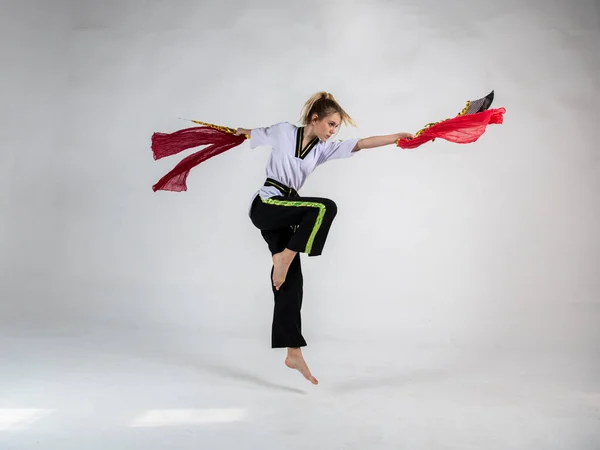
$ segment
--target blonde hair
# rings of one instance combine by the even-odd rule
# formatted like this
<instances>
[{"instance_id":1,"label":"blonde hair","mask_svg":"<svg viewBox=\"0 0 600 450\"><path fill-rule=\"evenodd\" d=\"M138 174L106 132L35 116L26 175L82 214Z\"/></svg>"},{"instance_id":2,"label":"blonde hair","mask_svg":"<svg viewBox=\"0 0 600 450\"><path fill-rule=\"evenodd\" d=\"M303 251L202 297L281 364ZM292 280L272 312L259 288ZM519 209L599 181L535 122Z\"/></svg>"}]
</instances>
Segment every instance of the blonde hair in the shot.
<instances>
[{"instance_id":1,"label":"blonde hair","mask_svg":"<svg viewBox=\"0 0 600 450\"><path fill-rule=\"evenodd\" d=\"M333 95L327 92L318 92L305 102L301 116L301 123L305 126L311 122L311 118L315 113L320 120L331 114L338 113L340 114L342 123L348 125L357 126L353 119L348 115L335 99Z\"/></svg>"}]
</instances>

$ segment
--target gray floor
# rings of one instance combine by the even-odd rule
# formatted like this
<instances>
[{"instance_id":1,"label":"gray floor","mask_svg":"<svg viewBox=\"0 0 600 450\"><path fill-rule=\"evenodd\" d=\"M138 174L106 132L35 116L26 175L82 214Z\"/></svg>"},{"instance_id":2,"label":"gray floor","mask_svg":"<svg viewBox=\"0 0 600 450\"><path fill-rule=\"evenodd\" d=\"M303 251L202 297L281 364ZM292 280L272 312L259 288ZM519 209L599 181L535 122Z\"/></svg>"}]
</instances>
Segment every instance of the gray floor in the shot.
<instances>
[{"instance_id":1,"label":"gray floor","mask_svg":"<svg viewBox=\"0 0 600 450\"><path fill-rule=\"evenodd\" d=\"M304 352L321 385L314 387L295 372L284 367L282 351L263 349L259 342L200 336L169 336L149 331L69 334L6 332L1 334L2 370L0 374L0 448L8 450L42 448L46 450L105 449L195 449L199 448L296 449L315 448L376 449L421 448L450 449L600 449L600 374L597 361L584 362L577 351L551 352L540 349L493 349L424 347L411 349L410 344L326 342Z\"/></svg>"}]
</instances>

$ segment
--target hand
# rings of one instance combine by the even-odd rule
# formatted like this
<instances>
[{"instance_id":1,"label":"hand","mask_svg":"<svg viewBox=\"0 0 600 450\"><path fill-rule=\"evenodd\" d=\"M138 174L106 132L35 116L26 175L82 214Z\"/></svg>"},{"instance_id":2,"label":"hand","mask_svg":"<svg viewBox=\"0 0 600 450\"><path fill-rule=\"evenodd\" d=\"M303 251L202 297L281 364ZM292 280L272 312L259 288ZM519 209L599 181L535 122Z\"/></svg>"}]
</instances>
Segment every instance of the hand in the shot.
<instances>
[{"instance_id":1,"label":"hand","mask_svg":"<svg viewBox=\"0 0 600 450\"><path fill-rule=\"evenodd\" d=\"M397 134L397 140L405 139L409 140L414 139L415 136L414 135L410 133L403 132Z\"/></svg>"},{"instance_id":2,"label":"hand","mask_svg":"<svg viewBox=\"0 0 600 450\"><path fill-rule=\"evenodd\" d=\"M235 134L237 136L242 135L246 135L248 134L248 130L241 128L237 128Z\"/></svg>"}]
</instances>

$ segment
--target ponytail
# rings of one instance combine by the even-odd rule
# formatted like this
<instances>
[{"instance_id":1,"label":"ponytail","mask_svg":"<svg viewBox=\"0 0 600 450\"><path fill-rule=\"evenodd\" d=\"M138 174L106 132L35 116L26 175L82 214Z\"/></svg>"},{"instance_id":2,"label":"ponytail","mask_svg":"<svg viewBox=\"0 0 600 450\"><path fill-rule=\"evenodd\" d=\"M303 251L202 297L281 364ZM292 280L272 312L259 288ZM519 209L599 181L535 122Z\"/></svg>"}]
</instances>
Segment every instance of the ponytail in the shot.
<instances>
[{"instance_id":1,"label":"ponytail","mask_svg":"<svg viewBox=\"0 0 600 450\"><path fill-rule=\"evenodd\" d=\"M312 116L315 114L321 119L331 114L339 113L343 124L355 126L357 125L354 121L344 110L339 104L333 95L330 93L322 91L316 93L307 100L303 108L301 116L301 123L305 126L309 124L312 120Z\"/></svg>"}]
</instances>

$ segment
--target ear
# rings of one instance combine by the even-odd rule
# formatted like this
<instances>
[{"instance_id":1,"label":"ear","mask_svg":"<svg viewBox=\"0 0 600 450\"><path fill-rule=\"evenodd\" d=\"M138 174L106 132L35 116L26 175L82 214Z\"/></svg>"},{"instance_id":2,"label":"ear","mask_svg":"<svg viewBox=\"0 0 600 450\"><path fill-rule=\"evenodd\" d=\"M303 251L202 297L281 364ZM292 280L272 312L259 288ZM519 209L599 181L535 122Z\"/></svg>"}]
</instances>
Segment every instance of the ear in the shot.
<instances>
[{"instance_id":1,"label":"ear","mask_svg":"<svg viewBox=\"0 0 600 450\"><path fill-rule=\"evenodd\" d=\"M311 123L315 123L319 118L317 114L315 113L314 113L311 118Z\"/></svg>"}]
</instances>

